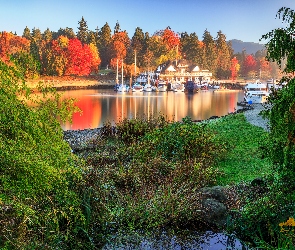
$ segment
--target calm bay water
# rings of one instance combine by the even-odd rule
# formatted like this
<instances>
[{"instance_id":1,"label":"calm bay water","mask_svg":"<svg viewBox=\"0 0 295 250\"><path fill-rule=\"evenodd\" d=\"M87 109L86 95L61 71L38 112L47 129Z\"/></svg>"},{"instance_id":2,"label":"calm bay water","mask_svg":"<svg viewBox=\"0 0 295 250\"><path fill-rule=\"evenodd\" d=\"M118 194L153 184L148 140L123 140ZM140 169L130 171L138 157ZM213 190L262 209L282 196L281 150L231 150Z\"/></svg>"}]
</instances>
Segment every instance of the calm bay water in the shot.
<instances>
[{"instance_id":1,"label":"calm bay water","mask_svg":"<svg viewBox=\"0 0 295 250\"><path fill-rule=\"evenodd\" d=\"M135 118L143 115L148 116L156 116L160 113L172 120L181 121L184 117L188 116L195 120L202 120L210 118L212 116L222 116L234 111L237 107L237 102L243 101L243 91L235 90L215 91L211 90L207 91L200 91L194 94L167 92L140 92L118 93L112 90L96 90L79 90L63 91L62 93L65 98L72 97L78 100L77 104L83 112L83 114L77 113L73 115L73 123L62 124L63 130L73 130L90 129L102 127L105 122L109 121L113 124L124 118Z\"/></svg>"}]
</instances>

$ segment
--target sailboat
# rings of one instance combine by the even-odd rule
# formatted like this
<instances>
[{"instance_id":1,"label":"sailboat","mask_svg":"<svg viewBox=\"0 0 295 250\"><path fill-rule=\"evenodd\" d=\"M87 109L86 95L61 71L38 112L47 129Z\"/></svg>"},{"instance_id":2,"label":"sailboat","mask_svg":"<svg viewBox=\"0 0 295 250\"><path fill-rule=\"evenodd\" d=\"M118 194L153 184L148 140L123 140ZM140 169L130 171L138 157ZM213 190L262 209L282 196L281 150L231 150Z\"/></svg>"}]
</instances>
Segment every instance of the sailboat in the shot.
<instances>
[{"instance_id":1,"label":"sailboat","mask_svg":"<svg viewBox=\"0 0 295 250\"><path fill-rule=\"evenodd\" d=\"M122 71L121 76L122 74L122 80L120 85L118 85L117 90L117 91L122 93L123 92L127 92L129 91L129 87L125 84L123 82L123 58L122 61ZM117 61L117 82L118 80L118 59Z\"/></svg>"}]
</instances>

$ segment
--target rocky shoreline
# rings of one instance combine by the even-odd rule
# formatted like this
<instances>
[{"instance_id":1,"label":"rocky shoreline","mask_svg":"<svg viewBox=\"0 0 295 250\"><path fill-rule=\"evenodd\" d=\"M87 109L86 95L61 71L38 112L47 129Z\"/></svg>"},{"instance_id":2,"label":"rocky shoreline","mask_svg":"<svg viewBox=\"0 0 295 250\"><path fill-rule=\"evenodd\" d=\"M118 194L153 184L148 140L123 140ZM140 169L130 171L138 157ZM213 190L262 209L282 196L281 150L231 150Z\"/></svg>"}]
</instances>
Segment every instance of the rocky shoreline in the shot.
<instances>
[{"instance_id":1,"label":"rocky shoreline","mask_svg":"<svg viewBox=\"0 0 295 250\"><path fill-rule=\"evenodd\" d=\"M270 107L266 104L252 104L252 109L245 110L244 113L245 116L248 122L255 126L261 127L262 128L269 132L270 131L269 122L268 120L263 118L260 114L260 112Z\"/></svg>"},{"instance_id":2,"label":"rocky shoreline","mask_svg":"<svg viewBox=\"0 0 295 250\"><path fill-rule=\"evenodd\" d=\"M74 151L77 150L84 148L86 146L88 142L95 139L99 135L100 129L101 128L96 128L94 129L74 130L70 130L64 131L64 138L69 144ZM255 126L261 127L267 131L269 131L269 125L268 120L264 119L261 115L258 114L265 109L265 105L259 104L252 104L251 108L242 109L238 109L236 112L243 112L248 122ZM219 117L215 117L213 118L217 118Z\"/></svg>"}]
</instances>

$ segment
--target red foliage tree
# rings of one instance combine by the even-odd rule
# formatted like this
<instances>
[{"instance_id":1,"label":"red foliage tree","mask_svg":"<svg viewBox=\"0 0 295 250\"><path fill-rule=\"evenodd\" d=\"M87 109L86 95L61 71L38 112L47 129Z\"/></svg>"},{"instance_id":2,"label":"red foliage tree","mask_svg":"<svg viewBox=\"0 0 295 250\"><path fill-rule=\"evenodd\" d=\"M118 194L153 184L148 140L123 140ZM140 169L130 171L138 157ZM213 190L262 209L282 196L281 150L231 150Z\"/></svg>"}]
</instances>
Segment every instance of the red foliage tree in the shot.
<instances>
[{"instance_id":1,"label":"red foliage tree","mask_svg":"<svg viewBox=\"0 0 295 250\"><path fill-rule=\"evenodd\" d=\"M68 75L89 75L94 67L99 65L100 61L96 55L96 58L94 57L93 50L91 50L90 46L86 44L82 44L80 40L75 38L76 39L70 39L69 42L67 49L67 60L68 58L65 74Z\"/></svg>"},{"instance_id":2,"label":"red foliage tree","mask_svg":"<svg viewBox=\"0 0 295 250\"><path fill-rule=\"evenodd\" d=\"M244 74L246 75L251 71L256 71L256 66L257 64L255 59L253 55L247 55L245 58L243 65L244 65Z\"/></svg>"},{"instance_id":3,"label":"red foliage tree","mask_svg":"<svg viewBox=\"0 0 295 250\"><path fill-rule=\"evenodd\" d=\"M171 30L172 29L167 28L163 31L162 32L162 36L164 44L167 46L168 50L170 50L180 45L180 40L178 34Z\"/></svg>"}]
</instances>

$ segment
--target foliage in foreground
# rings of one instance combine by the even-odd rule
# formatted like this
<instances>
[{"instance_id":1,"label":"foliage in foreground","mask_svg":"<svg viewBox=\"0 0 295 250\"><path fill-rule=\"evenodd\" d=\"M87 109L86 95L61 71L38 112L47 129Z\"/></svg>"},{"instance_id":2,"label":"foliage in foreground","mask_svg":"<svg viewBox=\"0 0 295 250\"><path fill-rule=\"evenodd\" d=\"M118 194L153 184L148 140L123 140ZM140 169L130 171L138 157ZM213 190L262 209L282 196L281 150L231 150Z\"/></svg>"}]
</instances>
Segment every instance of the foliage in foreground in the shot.
<instances>
[{"instance_id":1,"label":"foliage in foreground","mask_svg":"<svg viewBox=\"0 0 295 250\"><path fill-rule=\"evenodd\" d=\"M251 241L256 243L256 246L265 249L295 249L294 228L295 224L289 223L286 228L285 222L294 220L295 212L295 184L294 180L295 176L295 94L295 82L294 73L295 69L294 50L295 42L294 38L295 24L295 11L288 8L283 7L278 12L277 16L290 25L285 28L276 29L263 36L262 38L268 40L267 45L268 53L267 58L271 61L276 61L281 68L284 64L284 72L290 75L290 78L282 79L288 83L282 90L273 91L268 99L271 108L263 113L270 121L270 138L268 152L272 165L272 174L271 183L268 187L270 191L267 195L255 200L250 200L244 208L235 229L242 235Z\"/></svg>"},{"instance_id":2,"label":"foliage in foreground","mask_svg":"<svg viewBox=\"0 0 295 250\"><path fill-rule=\"evenodd\" d=\"M223 149L222 143L215 139L215 135L203 124L193 124L189 118L181 122L166 123L160 116L157 121L152 118L154 129L142 131L141 137L133 136L125 137L135 127L142 127L142 120L126 120L120 123L110 136L109 128L103 127L102 134L107 133L107 137L102 136L94 142L95 151L91 153L87 152L87 164L92 166L88 174L87 185L91 187L93 191L92 203L94 208L98 200L105 211L101 215L101 207L94 212L93 216L102 219L102 224L113 223L110 227L116 229L124 227L130 229L164 227L170 225L177 227L184 227L190 223L200 221L197 209L199 203L198 188L215 184L218 171L214 168L214 164Z\"/></svg>"},{"instance_id":3,"label":"foliage in foreground","mask_svg":"<svg viewBox=\"0 0 295 250\"><path fill-rule=\"evenodd\" d=\"M90 167L85 184L91 188L93 196L91 200L92 216L100 219L106 233L120 229L126 230L163 228L167 227L176 229L195 228L199 230L204 226L208 228L213 227L202 220L198 209L201 201L198 192L201 187L216 185L218 180L225 184L226 177L229 176L228 183L236 182L238 177L247 180L260 176L260 173L253 173L254 166L247 172L244 168L235 180L226 173L227 168L226 164L231 164L230 169L239 164L240 156L244 153L248 158L253 157L258 163L261 155L255 151L259 149L257 138L262 136L266 137L268 133L247 123L243 114L237 114L220 119L216 122L200 123L194 123L187 117L181 122L168 122L162 117L147 119L135 119L119 121L114 128L107 122L101 130L101 135L97 140L93 141L94 151L89 154L89 149L80 153ZM253 133L254 137L250 137L243 152L243 137L247 131ZM267 172L268 168L267 162L260 159L259 168ZM227 162L228 155L232 161ZM218 178L222 175L222 179Z\"/></svg>"},{"instance_id":4,"label":"foliage in foreground","mask_svg":"<svg viewBox=\"0 0 295 250\"><path fill-rule=\"evenodd\" d=\"M79 159L72 154L69 146L63 139L62 130L56 118L57 115L69 114L71 109L69 105L59 104L58 97L54 99L46 99L38 103L39 108L30 108L24 100L30 98L30 91L21 80L23 78L15 68L7 65L0 61L0 169L0 247L7 249L37 249L49 247L64 249L70 247L73 242L78 245L81 240L81 233L87 225L82 208L82 199L79 194L79 187L82 183L82 164Z\"/></svg>"}]
</instances>

